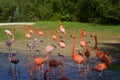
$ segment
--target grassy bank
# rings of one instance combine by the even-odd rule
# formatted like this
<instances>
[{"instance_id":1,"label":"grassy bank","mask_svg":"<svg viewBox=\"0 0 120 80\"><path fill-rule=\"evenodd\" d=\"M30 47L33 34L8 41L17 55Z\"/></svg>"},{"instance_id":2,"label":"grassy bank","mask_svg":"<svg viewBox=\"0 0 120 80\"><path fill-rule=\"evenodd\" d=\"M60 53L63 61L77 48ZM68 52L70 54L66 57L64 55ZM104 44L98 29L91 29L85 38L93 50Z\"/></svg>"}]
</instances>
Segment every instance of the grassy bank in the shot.
<instances>
[{"instance_id":1,"label":"grassy bank","mask_svg":"<svg viewBox=\"0 0 120 80\"><path fill-rule=\"evenodd\" d=\"M72 22L62 22L63 25L66 30L67 34L65 35L67 36L71 34L74 34L79 35L78 33L79 29L84 28L88 34L96 34L100 36L101 37L105 38L107 35L109 39L112 35L113 39L115 37L119 38L120 30L120 25L115 25L117 26L111 25L103 25L90 23L86 23ZM55 30L55 32L58 28L58 26L57 21L52 22L54 21L49 22L51 21L47 22L49 21L38 21L40 22L35 22L35 25L32 25L32 28L35 29L36 29L36 28L41 30L45 33L49 32L51 29ZM22 39L26 38L24 36L23 30L23 26L15 26L16 29L15 34L17 40ZM4 40L8 37L4 35L3 31L6 29L10 30L10 27L12 26L7 27L9 26L0 26L0 40Z\"/></svg>"}]
</instances>

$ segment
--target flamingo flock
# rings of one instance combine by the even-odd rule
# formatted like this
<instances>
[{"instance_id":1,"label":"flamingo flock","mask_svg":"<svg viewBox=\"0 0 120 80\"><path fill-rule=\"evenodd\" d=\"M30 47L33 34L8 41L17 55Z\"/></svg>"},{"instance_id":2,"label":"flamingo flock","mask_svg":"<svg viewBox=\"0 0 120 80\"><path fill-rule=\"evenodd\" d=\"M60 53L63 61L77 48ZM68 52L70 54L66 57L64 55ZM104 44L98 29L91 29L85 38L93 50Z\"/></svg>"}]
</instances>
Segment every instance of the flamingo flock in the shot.
<instances>
[{"instance_id":1,"label":"flamingo flock","mask_svg":"<svg viewBox=\"0 0 120 80\"><path fill-rule=\"evenodd\" d=\"M34 29L29 25L25 25L23 31L27 41L26 47L28 47L30 51L30 56L28 56L27 61L27 66L32 65L30 64L31 60L33 60L34 64L30 69L29 71L30 77L31 80L35 80L31 77L33 76L33 71L38 69L38 67L43 67L39 70L41 70L41 72L44 76L44 80L51 80L49 75L49 77L46 75L51 72L56 68L59 66L61 66L61 72L60 79L58 80L72 80L65 75L65 73L63 76L62 70L64 73L64 66L65 64L61 61L60 61L56 59L50 58L49 59L50 55L55 55L53 54L52 54L56 49L57 48L59 47L64 50L67 46L63 40L64 35L67 33L60 20L58 20L58 30L56 30L57 34L56 35L54 31L52 28L50 35L51 33L51 38L54 42L58 44L49 44L49 45L45 47L45 53L42 53L46 56L44 57L40 56L34 57L35 49L40 42L44 42L44 38L43 40L38 39L40 38L38 37L33 36L36 34L36 35L41 36L45 34L44 32L39 29ZM94 39L95 44L94 53L95 53L97 57L100 62L100 63L97 64L90 69L88 71L89 65L89 61L88 61L91 56L90 53L89 41L87 40L87 36L88 36L85 30L83 28L79 30L79 36L80 34L79 41L80 45L79 47L84 51L80 52L82 51L75 52L76 48L77 35L71 34L72 42L71 41L72 48L70 49L71 51L71 58L74 63L78 65L79 65L78 70L78 71L81 75L82 66L84 66L84 68L86 68L84 76L87 78L87 72L90 71L98 71L99 73L99 77L102 77L102 73L106 70L111 62L111 61L108 55L107 56L107 52L100 52L98 49L97 35L93 34L89 36ZM15 68L17 63L18 64L20 62L19 59L16 58L12 56L12 54L11 47L14 42L15 38L14 37L15 28L11 28L11 32L10 30L4 30L4 34L8 36L8 40L5 42L9 49L9 59L10 63L11 63L15 64ZM64 59L64 61L66 64L64 52L62 55L60 51L59 54L58 52L59 57L63 57ZM49 67L46 69L45 71L45 67ZM47 64L49 65L44 65ZM15 78L14 80L16 80Z\"/></svg>"}]
</instances>

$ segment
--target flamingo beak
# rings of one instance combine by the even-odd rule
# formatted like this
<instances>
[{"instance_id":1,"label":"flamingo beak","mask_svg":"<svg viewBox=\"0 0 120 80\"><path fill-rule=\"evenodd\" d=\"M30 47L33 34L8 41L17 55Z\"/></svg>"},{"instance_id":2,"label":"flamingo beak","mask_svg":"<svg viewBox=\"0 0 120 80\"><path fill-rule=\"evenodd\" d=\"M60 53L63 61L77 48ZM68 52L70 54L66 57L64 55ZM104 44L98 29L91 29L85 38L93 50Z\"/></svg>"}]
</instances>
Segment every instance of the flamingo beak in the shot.
<instances>
[{"instance_id":1,"label":"flamingo beak","mask_svg":"<svg viewBox=\"0 0 120 80\"><path fill-rule=\"evenodd\" d=\"M60 38L63 38L63 36L60 36Z\"/></svg>"},{"instance_id":2,"label":"flamingo beak","mask_svg":"<svg viewBox=\"0 0 120 80\"><path fill-rule=\"evenodd\" d=\"M44 40L40 40L40 42L44 42Z\"/></svg>"},{"instance_id":3,"label":"flamingo beak","mask_svg":"<svg viewBox=\"0 0 120 80\"><path fill-rule=\"evenodd\" d=\"M93 37L93 35L90 35L90 37Z\"/></svg>"},{"instance_id":4,"label":"flamingo beak","mask_svg":"<svg viewBox=\"0 0 120 80\"><path fill-rule=\"evenodd\" d=\"M70 35L71 38L73 35Z\"/></svg>"}]
</instances>

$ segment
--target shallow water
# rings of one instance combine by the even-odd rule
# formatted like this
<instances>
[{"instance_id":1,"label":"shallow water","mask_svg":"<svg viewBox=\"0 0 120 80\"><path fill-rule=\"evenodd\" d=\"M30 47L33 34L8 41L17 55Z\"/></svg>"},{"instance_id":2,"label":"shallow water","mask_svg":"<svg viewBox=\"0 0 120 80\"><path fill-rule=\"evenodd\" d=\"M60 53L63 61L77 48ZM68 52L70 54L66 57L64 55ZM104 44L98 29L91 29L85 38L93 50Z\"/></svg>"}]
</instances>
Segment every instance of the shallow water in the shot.
<instances>
[{"instance_id":1,"label":"shallow water","mask_svg":"<svg viewBox=\"0 0 120 80\"><path fill-rule=\"evenodd\" d=\"M8 53L0 53L0 80L15 80L15 76L16 78L16 80L30 80L30 78L29 71L32 66L33 66L33 61L32 64L27 67L26 66L26 61L27 55L23 55L21 54L20 56L20 53L15 53L12 55L20 60L20 63L17 64L16 69L16 75L13 74L15 74L14 71L14 66L16 65L12 64L11 65L11 69L10 67L10 63L8 59L8 55L9 57ZM83 75L79 73L79 68L77 64L73 63L73 62L70 57L66 57L66 61L63 61L64 65L64 69L66 73L66 76L72 80L120 80L120 71L117 71L105 70L103 74L104 75L104 79L99 79L98 74L100 73L96 71L90 71L92 70L87 71L87 77L81 76ZM54 69L46 75L51 79L49 80L58 80L60 79L60 75L61 75L59 71L57 71L61 68L59 67L55 69ZM44 80L44 78L43 74L38 71L38 69L37 69L33 71L33 80ZM89 63L88 63L90 68L96 64L99 63L98 59L96 58L91 58L90 60L89 58ZM56 56L52 56L51 58L54 59L52 58L59 60L60 60L60 58ZM46 65L44 70L47 70L48 69L48 65ZM12 73L8 73L10 72L10 69ZM82 70L82 67L81 68Z\"/></svg>"}]
</instances>

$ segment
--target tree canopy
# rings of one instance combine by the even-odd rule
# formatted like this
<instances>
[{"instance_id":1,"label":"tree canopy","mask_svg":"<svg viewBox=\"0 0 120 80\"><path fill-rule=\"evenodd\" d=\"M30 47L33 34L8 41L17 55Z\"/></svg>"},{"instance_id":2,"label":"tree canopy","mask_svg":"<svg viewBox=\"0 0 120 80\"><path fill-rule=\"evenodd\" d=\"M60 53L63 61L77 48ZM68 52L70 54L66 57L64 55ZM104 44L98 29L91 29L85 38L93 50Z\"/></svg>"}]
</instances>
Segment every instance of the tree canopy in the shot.
<instances>
[{"instance_id":1,"label":"tree canopy","mask_svg":"<svg viewBox=\"0 0 120 80\"><path fill-rule=\"evenodd\" d=\"M103 0L105 1L97 0L0 0L0 22L10 22L15 21L13 22L20 21L32 21L49 20L59 20L57 19L64 21L72 21L85 22L102 23L106 23L119 24L120 22L120 0Z\"/></svg>"}]
</instances>

